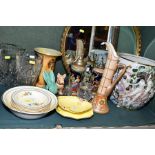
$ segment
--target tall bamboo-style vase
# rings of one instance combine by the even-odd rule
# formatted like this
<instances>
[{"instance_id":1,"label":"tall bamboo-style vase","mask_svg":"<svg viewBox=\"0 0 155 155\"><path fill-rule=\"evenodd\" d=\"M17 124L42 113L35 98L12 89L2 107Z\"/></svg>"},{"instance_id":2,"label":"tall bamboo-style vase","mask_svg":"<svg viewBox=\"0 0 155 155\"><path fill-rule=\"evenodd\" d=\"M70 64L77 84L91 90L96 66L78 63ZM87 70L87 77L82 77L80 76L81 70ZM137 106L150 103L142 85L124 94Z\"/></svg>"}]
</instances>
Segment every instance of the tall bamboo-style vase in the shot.
<instances>
[{"instance_id":1,"label":"tall bamboo-style vase","mask_svg":"<svg viewBox=\"0 0 155 155\"><path fill-rule=\"evenodd\" d=\"M98 88L97 93L93 100L92 101L94 112L95 112L99 113L104 114L109 112L109 108L107 103L107 99L108 97L111 93L113 89L116 84L121 78L124 74L126 70L126 66L124 65L120 65L118 66L119 58L113 46L110 42L105 42L106 48L107 46L108 54L108 55L104 71L103 72L102 78L100 82L100 84ZM120 74L116 80L114 81L113 82L113 77L118 67L120 67L122 68L122 70Z\"/></svg>"}]
</instances>

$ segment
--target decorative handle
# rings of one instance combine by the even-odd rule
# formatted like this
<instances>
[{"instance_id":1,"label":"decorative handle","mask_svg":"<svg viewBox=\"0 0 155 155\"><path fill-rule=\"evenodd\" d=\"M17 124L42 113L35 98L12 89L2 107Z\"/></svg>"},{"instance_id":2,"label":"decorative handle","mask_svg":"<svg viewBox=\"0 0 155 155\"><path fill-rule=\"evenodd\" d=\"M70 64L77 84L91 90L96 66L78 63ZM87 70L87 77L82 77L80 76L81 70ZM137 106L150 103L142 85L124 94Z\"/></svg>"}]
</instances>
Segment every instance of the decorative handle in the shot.
<instances>
[{"instance_id":1,"label":"decorative handle","mask_svg":"<svg viewBox=\"0 0 155 155\"><path fill-rule=\"evenodd\" d=\"M120 64L119 63L118 68L122 68L122 70L120 74L117 78L118 79L115 79L112 83L112 88L119 82L117 81L121 81L120 80L124 74L126 70L126 65L122 64Z\"/></svg>"},{"instance_id":2,"label":"decorative handle","mask_svg":"<svg viewBox=\"0 0 155 155\"><path fill-rule=\"evenodd\" d=\"M117 78L118 79L116 79L108 86L106 91L104 95L105 96L107 96L108 97L111 93L114 87L117 83L122 77L124 74L126 70L126 65L122 64L120 64L119 63L118 68L122 68L122 70L120 74Z\"/></svg>"}]
</instances>

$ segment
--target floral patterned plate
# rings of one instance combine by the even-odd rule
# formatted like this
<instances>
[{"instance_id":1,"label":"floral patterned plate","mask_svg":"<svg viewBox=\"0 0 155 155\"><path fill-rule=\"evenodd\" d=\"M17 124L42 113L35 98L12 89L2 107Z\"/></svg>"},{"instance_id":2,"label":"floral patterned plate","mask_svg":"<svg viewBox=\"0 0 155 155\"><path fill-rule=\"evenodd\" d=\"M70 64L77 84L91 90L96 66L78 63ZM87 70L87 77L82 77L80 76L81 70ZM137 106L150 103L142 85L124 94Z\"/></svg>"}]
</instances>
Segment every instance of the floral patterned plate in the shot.
<instances>
[{"instance_id":1,"label":"floral patterned plate","mask_svg":"<svg viewBox=\"0 0 155 155\"><path fill-rule=\"evenodd\" d=\"M28 88L31 86L18 86L20 87L16 87L9 89L3 93L2 98L3 103L12 113L21 118L28 119L37 119L42 117L49 113L50 111L54 110L57 106L58 103L57 98L55 95L50 92L46 90L45 90L48 95L50 96L51 100L49 109L48 109L45 111L41 111L33 112L25 111L21 109L16 109L16 108L12 106L12 97L11 97L14 92L20 90L22 88ZM40 89L42 88L37 88Z\"/></svg>"},{"instance_id":2,"label":"floral patterned plate","mask_svg":"<svg viewBox=\"0 0 155 155\"><path fill-rule=\"evenodd\" d=\"M50 104L51 100L50 96L48 95L44 89L41 89L37 87L29 87L25 88L21 87L22 88L16 91L12 94L12 99L13 103L18 105L19 106L31 109L37 109L35 110L42 108L43 108Z\"/></svg>"}]
</instances>

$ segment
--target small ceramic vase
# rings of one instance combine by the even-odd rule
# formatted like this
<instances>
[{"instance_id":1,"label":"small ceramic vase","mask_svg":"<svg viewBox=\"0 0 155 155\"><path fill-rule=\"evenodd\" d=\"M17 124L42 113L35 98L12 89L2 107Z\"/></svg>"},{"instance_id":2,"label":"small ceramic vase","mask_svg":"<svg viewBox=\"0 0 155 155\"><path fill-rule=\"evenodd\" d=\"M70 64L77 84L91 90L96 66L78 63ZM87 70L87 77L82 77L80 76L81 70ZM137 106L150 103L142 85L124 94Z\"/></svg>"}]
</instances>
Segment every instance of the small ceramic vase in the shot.
<instances>
[{"instance_id":1,"label":"small ceramic vase","mask_svg":"<svg viewBox=\"0 0 155 155\"><path fill-rule=\"evenodd\" d=\"M118 64L119 58L113 46L110 42L107 42L105 43L108 50L108 56L107 60L103 74L98 90L96 95L92 101L94 111L98 113L104 114L109 112L109 108L107 104L107 99L108 97L111 93L113 89L116 84L121 78L125 72L126 68L126 66L124 65L120 65L120 66L122 69L121 73L115 81L113 81L113 77L118 67Z\"/></svg>"},{"instance_id":2,"label":"small ceramic vase","mask_svg":"<svg viewBox=\"0 0 155 155\"><path fill-rule=\"evenodd\" d=\"M115 103L118 107L123 107L127 108L131 110L138 109L142 107L153 97L155 90L155 61L153 60L138 56L133 55L131 54L121 53L120 55L119 53L120 59L120 63L124 64L128 67L127 68L126 72L122 78L116 86L110 98L114 104ZM117 70L116 74L115 74L114 78L115 80L120 72L120 70Z\"/></svg>"},{"instance_id":3,"label":"small ceramic vase","mask_svg":"<svg viewBox=\"0 0 155 155\"><path fill-rule=\"evenodd\" d=\"M44 71L49 72L52 70L53 72L54 70L56 59L57 57L62 55L62 53L58 51L52 49L44 48L35 48L34 50L41 56L43 60L42 64L42 68L39 76L38 81L36 85L36 86L44 88L42 87L45 87L45 83L43 75Z\"/></svg>"},{"instance_id":4,"label":"small ceramic vase","mask_svg":"<svg viewBox=\"0 0 155 155\"><path fill-rule=\"evenodd\" d=\"M93 49L90 53L90 56L89 56L92 62L93 60L94 63L94 67L104 69L106 63L108 52L104 50L97 49Z\"/></svg>"}]
</instances>

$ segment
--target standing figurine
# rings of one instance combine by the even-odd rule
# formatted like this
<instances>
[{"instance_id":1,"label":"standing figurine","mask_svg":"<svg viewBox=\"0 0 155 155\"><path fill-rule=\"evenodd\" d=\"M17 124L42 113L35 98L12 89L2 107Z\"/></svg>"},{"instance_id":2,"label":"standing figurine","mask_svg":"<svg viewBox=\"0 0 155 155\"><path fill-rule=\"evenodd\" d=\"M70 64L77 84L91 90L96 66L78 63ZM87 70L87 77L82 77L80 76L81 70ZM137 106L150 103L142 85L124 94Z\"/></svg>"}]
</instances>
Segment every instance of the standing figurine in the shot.
<instances>
[{"instance_id":1,"label":"standing figurine","mask_svg":"<svg viewBox=\"0 0 155 155\"><path fill-rule=\"evenodd\" d=\"M74 81L71 81L71 90L72 94L71 92L72 96L77 96L78 91L81 79L80 75L76 75L75 80L73 77Z\"/></svg>"},{"instance_id":2,"label":"standing figurine","mask_svg":"<svg viewBox=\"0 0 155 155\"><path fill-rule=\"evenodd\" d=\"M58 93L59 95L63 95L64 87L64 79L66 78L66 74L61 75L59 72L57 75L57 82L56 82L58 89Z\"/></svg>"},{"instance_id":3,"label":"standing figurine","mask_svg":"<svg viewBox=\"0 0 155 155\"><path fill-rule=\"evenodd\" d=\"M46 85L45 84L45 89L46 89L53 93L53 94L57 94L58 90L58 87L56 83L55 82L55 76L53 72L53 71L48 72L46 71L43 72L43 77L45 81Z\"/></svg>"},{"instance_id":4,"label":"standing figurine","mask_svg":"<svg viewBox=\"0 0 155 155\"><path fill-rule=\"evenodd\" d=\"M92 75L92 66L91 62L88 61L86 66L85 69L85 70L82 76L82 81L80 83L78 92L77 96L79 96L81 98L88 100L88 101L92 99L92 83L91 79Z\"/></svg>"}]
</instances>

